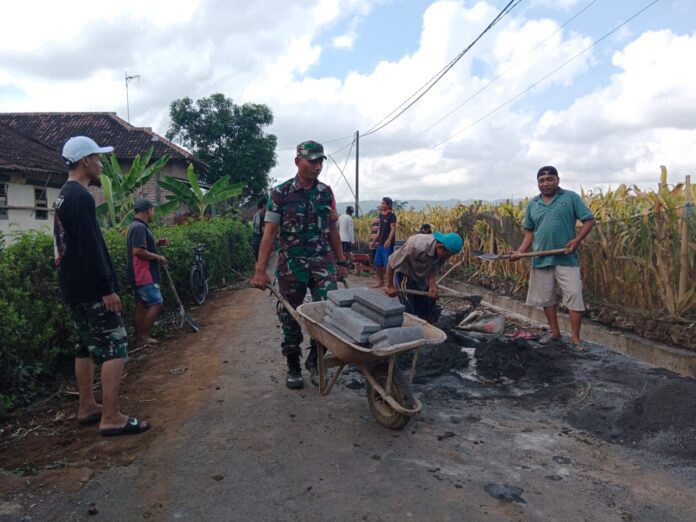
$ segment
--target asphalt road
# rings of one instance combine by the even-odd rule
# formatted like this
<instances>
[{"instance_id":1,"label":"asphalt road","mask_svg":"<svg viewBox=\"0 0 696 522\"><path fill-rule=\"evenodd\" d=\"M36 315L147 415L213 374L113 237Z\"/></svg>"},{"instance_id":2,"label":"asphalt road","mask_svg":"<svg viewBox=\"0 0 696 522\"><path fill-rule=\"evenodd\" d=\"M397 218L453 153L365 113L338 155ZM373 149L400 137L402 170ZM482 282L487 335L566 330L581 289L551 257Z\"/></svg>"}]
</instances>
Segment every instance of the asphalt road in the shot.
<instances>
[{"instance_id":1,"label":"asphalt road","mask_svg":"<svg viewBox=\"0 0 696 522\"><path fill-rule=\"evenodd\" d=\"M189 357L207 361L177 377L193 381L185 388L163 382L169 407L186 404L174 420L164 423L148 438L98 442L103 445L143 446L131 464L99 471L78 493L47 492L22 499L22 508L5 515L6 520L111 520L179 520L224 521L235 520L494 521L526 520L683 521L696 518L696 482L693 467L673 466L668 461L604 441L569 426L559 412L540 403L536 409L504 397L424 402L424 413L399 433L383 429L372 418L362 389L353 390L340 385L324 398L312 386L293 392L284 386L285 366L279 352L280 333L274 313L274 301L257 290L247 289L225 294L205 309L205 335L190 336ZM196 383L200 391L193 400L190 390ZM98 512L88 516L90 505Z\"/></svg>"}]
</instances>

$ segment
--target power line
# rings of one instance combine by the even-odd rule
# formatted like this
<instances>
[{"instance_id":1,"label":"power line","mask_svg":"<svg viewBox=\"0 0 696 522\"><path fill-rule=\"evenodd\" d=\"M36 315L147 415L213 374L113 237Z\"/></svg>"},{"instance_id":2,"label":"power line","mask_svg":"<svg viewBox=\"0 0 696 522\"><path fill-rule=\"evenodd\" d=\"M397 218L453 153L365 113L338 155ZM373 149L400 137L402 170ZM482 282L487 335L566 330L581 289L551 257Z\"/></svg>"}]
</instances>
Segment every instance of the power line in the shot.
<instances>
[{"instance_id":1,"label":"power line","mask_svg":"<svg viewBox=\"0 0 696 522\"><path fill-rule=\"evenodd\" d=\"M328 154L329 159L331 159L340 173L341 177L343 177L343 178L352 194L353 198L355 198L355 194L343 171L336 161L333 157L332 155Z\"/></svg>"},{"instance_id":2,"label":"power line","mask_svg":"<svg viewBox=\"0 0 696 522\"><path fill-rule=\"evenodd\" d=\"M506 69L475 92L427 128L413 136L412 141L433 128L453 114L485 90L520 63L530 56L546 42L562 30L585 11L594 4L598 0L592 0L578 12L564 23L556 30L535 46L526 54L521 58L512 64Z\"/></svg>"},{"instance_id":3,"label":"power line","mask_svg":"<svg viewBox=\"0 0 696 522\"><path fill-rule=\"evenodd\" d=\"M422 98L426 93L436 85L439 81L485 34L489 31L510 11L519 4L523 0L510 0L508 3L479 35L462 51L423 86L406 99L402 104L365 132L360 135L366 137L377 132L391 123L403 114ZM395 116L390 116L395 112Z\"/></svg>"},{"instance_id":4,"label":"power line","mask_svg":"<svg viewBox=\"0 0 696 522\"><path fill-rule=\"evenodd\" d=\"M354 139L354 134L350 134L339 138L335 138L330 140L319 140L323 145L336 142L337 141L341 141L349 138ZM296 147L288 147L281 149L276 149L276 153L277 152L296 151ZM347 144L346 146L336 151L337 152L347 147L351 144Z\"/></svg>"},{"instance_id":5,"label":"power line","mask_svg":"<svg viewBox=\"0 0 696 522\"><path fill-rule=\"evenodd\" d=\"M582 55L589 50L593 48L658 2L660 0L655 0L639 10L630 17L612 29L590 45L583 49L547 74L531 84L525 89L494 108L464 128L452 134L448 137L430 148L431 149L436 149L457 136L476 125L502 108L508 105L519 98ZM425 153L421 153L413 157L393 164L392 167L409 161L413 161Z\"/></svg>"},{"instance_id":6,"label":"power line","mask_svg":"<svg viewBox=\"0 0 696 522\"><path fill-rule=\"evenodd\" d=\"M398 106L394 109L388 114L367 130L365 134L373 132L373 129L378 126L410 101L415 96L429 85L432 87L431 83L436 82L446 69L451 68L459 59L464 54L460 53L460 55L458 55L452 60L442 69L433 76L424 84L412 94ZM491 24L498 23L496 22L503 18L499 14L494 20ZM510 5L508 4L504 10ZM469 49L467 48L464 53ZM479 35L479 39L480 37L483 35ZM469 47L471 47L472 43Z\"/></svg>"},{"instance_id":7,"label":"power line","mask_svg":"<svg viewBox=\"0 0 696 522\"><path fill-rule=\"evenodd\" d=\"M350 157L351 151L352 153L352 148L355 143L355 139L353 139L349 145L350 145L350 149L347 154L342 171L339 166L339 172L342 174L345 169ZM334 155L338 152L345 149L346 147L341 148L343 149L339 149L331 154L327 154L327 156L331 157L332 161L333 161L332 155ZM331 163L327 163L327 169L328 171L328 166ZM340 175L337 181L337 184L339 180L340 182ZM353 190L352 189L349 183L349 189ZM348 183L347 181L346 179L346 183ZM345 175L344 178L345 180ZM327 180L328 182L328 177Z\"/></svg>"}]
</instances>

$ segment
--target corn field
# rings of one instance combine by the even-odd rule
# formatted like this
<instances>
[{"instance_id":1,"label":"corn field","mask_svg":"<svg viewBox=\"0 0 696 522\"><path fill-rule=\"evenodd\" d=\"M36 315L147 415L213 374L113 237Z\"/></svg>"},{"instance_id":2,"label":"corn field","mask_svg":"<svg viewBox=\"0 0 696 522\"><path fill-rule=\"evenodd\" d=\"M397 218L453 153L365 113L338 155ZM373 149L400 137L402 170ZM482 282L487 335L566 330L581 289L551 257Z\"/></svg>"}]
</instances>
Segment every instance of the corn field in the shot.
<instances>
[{"instance_id":1,"label":"corn field","mask_svg":"<svg viewBox=\"0 0 696 522\"><path fill-rule=\"evenodd\" d=\"M650 316L693 322L696 318L696 219L689 180L673 185L668 184L666 168L662 167L660 182L655 190L644 191L635 186L621 185L614 190L581 192L581 196L595 216L596 224L589 236L583 242L579 250L585 295L594 301ZM526 261L511 262L505 261L487 262L471 256L473 250L501 253L513 250L520 244L523 234L522 226L527 200L515 203L507 202L496 205L484 202L447 208L434 207L419 211L402 211L398 213L397 238L404 239L417 232L421 224L430 223L435 231L459 231L464 239L464 250L454 261L466 258L460 277L471 279L483 275L512 282L516 291L526 287L530 263ZM360 244L367 245L373 217L362 217L355 220L356 237Z\"/></svg>"}]
</instances>

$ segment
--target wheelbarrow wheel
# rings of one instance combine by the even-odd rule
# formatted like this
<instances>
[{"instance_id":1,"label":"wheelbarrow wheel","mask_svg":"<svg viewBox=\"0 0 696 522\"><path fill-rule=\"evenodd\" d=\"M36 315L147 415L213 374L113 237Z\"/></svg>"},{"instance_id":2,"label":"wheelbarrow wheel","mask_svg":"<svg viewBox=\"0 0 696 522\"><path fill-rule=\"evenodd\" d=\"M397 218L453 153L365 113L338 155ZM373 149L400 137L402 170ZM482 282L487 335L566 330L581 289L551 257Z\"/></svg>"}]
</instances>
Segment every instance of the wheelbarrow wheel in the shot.
<instances>
[{"instance_id":1,"label":"wheelbarrow wheel","mask_svg":"<svg viewBox=\"0 0 696 522\"><path fill-rule=\"evenodd\" d=\"M377 422L388 429L397 430L401 430L409 423L411 416L405 415L393 409L368 382L366 389L369 406ZM408 409L415 408L415 403L413 393L407 380L398 368L394 368L391 387L391 396L402 406ZM372 375L382 388L386 387L388 376L388 364L381 364L372 368Z\"/></svg>"}]
</instances>

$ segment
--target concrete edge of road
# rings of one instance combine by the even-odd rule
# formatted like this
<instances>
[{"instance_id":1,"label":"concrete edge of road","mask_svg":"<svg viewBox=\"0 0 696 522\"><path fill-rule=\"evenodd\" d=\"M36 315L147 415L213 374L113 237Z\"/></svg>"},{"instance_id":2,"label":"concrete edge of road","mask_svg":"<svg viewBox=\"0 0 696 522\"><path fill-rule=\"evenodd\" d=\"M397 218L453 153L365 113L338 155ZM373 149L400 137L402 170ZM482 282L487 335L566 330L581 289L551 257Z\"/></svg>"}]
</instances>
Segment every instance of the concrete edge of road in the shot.
<instances>
[{"instance_id":1,"label":"concrete edge of road","mask_svg":"<svg viewBox=\"0 0 696 522\"><path fill-rule=\"evenodd\" d=\"M602 325L584 320L582 328L582 338L590 342L605 346L617 352L622 353L687 377L696 378L696 352L682 349L651 341L631 333L609 329ZM462 291L482 296L484 304L519 317L546 326L546 320L543 309L529 306L512 298L500 295L486 289L457 281L457 285ZM568 314L559 313L559 326L564 334L572 331Z\"/></svg>"}]
</instances>

